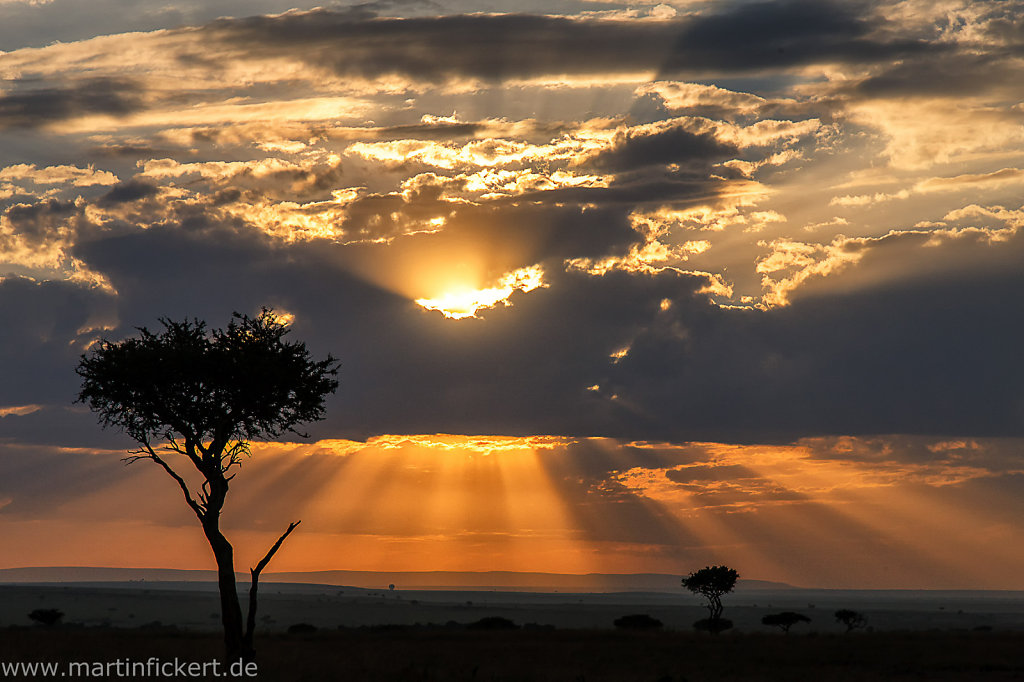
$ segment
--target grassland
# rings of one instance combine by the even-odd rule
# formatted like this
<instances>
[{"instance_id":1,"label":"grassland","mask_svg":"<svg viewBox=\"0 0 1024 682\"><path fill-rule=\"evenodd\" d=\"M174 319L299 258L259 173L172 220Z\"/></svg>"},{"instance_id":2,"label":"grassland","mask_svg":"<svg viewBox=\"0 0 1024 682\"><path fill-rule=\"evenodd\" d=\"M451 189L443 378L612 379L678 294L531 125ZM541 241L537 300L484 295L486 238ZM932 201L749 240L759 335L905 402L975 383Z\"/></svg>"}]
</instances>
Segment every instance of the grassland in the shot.
<instances>
[{"instance_id":1,"label":"grassland","mask_svg":"<svg viewBox=\"0 0 1024 682\"><path fill-rule=\"evenodd\" d=\"M756 591L731 595L726 614L737 628L717 637L694 632L689 625L707 613L691 595L652 593L572 594L481 591L400 591L333 586L268 584L261 605L257 639L259 679L264 682L413 682L424 680L439 682L727 682L733 680L822 681L926 680L931 681L1024 680L1024 603L1020 593ZM0 585L0 662L56 662L60 663L162 660L213 661L221 656L217 594L211 585L134 583L126 585ZM793 609L813 616L813 623L797 625L788 636L760 624L765 613ZM666 624L662 632L616 631L611 625L618 616L646 612ZM845 634L831 613L846 606L866 613L871 629ZM495 615L525 627L516 630L476 631L457 626ZM32 625L26 614L38 608L57 608L65 614L62 625L49 628ZM286 634L298 622L313 625L312 634Z\"/></svg>"},{"instance_id":2,"label":"grassland","mask_svg":"<svg viewBox=\"0 0 1024 682\"><path fill-rule=\"evenodd\" d=\"M375 682L440 681L539 682L725 682L740 680L862 682L880 680L1024 680L1024 634L963 632L855 633L848 635L742 633L713 636L679 632L639 633L587 630L477 632L451 629L364 628L299 635L270 634L259 641L259 680L266 682ZM217 658L221 649L217 634L90 628L6 628L0 635L0 661L110 661L118 659L144 660L149 657L203 661Z\"/></svg>"}]
</instances>

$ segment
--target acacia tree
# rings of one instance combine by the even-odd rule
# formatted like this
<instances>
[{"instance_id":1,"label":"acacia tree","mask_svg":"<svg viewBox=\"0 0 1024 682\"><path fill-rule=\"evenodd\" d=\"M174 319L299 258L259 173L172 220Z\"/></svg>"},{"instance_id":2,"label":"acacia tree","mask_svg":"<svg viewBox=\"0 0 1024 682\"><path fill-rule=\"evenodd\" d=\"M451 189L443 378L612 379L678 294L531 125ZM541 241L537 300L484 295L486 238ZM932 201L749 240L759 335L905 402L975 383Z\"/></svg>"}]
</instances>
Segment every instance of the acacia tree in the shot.
<instances>
[{"instance_id":1,"label":"acacia tree","mask_svg":"<svg viewBox=\"0 0 1024 682\"><path fill-rule=\"evenodd\" d=\"M721 597L732 591L739 577L737 571L724 565L707 567L691 573L682 579L682 586L686 589L705 598L709 614L707 621L708 629L714 633L723 628L718 627L722 622L721 616L723 609Z\"/></svg>"},{"instance_id":2,"label":"acacia tree","mask_svg":"<svg viewBox=\"0 0 1024 682\"><path fill-rule=\"evenodd\" d=\"M118 342L102 341L81 358L76 371L83 381L78 399L98 414L102 427L118 427L138 444L124 461L151 460L178 484L187 504L199 521L216 560L227 661L252 660L259 575L300 521L293 522L250 572L252 579L245 625L236 586L232 546L220 529L220 519L230 484L243 457L250 454L250 440L276 438L288 432L301 436L295 426L323 419L325 397L336 390L338 361L329 355L323 360L314 360L304 343L286 340L289 330L270 309L264 308L255 319L235 312L227 328L210 330L198 319L179 321L160 319L163 329L158 334L141 327L138 335ZM192 489L181 472L194 469L202 479L199 489Z\"/></svg>"},{"instance_id":3,"label":"acacia tree","mask_svg":"<svg viewBox=\"0 0 1024 682\"><path fill-rule=\"evenodd\" d=\"M861 628L866 627L866 618L862 613L848 609L839 609L834 614L836 621L846 626L848 632Z\"/></svg>"},{"instance_id":4,"label":"acacia tree","mask_svg":"<svg viewBox=\"0 0 1024 682\"><path fill-rule=\"evenodd\" d=\"M800 613L788 611L778 613L765 615L762 619L762 624L769 626L774 626L778 627L787 635L792 626L801 622L811 622L810 618Z\"/></svg>"}]
</instances>

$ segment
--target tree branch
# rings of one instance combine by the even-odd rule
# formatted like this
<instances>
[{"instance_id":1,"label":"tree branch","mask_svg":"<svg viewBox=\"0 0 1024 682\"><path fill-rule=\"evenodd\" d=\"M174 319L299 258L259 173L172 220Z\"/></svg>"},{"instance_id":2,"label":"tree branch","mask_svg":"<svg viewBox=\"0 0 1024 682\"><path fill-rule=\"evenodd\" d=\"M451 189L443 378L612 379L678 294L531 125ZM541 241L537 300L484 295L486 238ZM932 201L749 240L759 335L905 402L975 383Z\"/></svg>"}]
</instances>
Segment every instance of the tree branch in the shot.
<instances>
[{"instance_id":1,"label":"tree branch","mask_svg":"<svg viewBox=\"0 0 1024 682\"><path fill-rule=\"evenodd\" d=\"M256 620L258 584L260 574L267 565L286 539L302 521L291 522L287 529L255 567L250 569L252 580L249 595L248 609L246 630L244 638L244 646L250 650L253 650L253 642Z\"/></svg>"},{"instance_id":2,"label":"tree branch","mask_svg":"<svg viewBox=\"0 0 1024 682\"><path fill-rule=\"evenodd\" d=\"M184 479L173 470L153 449L147 442L142 442L143 451L137 451L131 456L123 459L128 463L132 463L141 459L151 459L162 467L166 472L170 476L177 482L182 491L188 505L196 515L200 521L203 521L205 514L205 508L194 499Z\"/></svg>"}]
</instances>

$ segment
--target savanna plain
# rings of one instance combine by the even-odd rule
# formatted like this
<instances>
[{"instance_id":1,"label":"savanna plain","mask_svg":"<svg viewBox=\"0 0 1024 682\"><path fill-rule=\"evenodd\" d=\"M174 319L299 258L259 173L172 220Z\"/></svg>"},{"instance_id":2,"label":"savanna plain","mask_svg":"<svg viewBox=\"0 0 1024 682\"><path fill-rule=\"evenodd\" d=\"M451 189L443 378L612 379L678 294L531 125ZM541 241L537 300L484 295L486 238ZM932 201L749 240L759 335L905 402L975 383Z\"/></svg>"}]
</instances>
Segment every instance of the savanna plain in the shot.
<instances>
[{"instance_id":1,"label":"savanna plain","mask_svg":"<svg viewBox=\"0 0 1024 682\"><path fill-rule=\"evenodd\" d=\"M327 585L268 583L263 597L255 679L276 681L353 680L427 680L692 682L718 680L1008 680L1024 678L1024 615L1020 593L1002 592L801 590L797 589L738 589L725 609L735 628L717 636L693 631L691 624L704 610L690 595L661 592L584 593L438 589L393 590ZM58 662L64 672L72 661L149 660L216 661L222 654L216 592L205 584L181 582L143 583L10 584L0 588L3 599L0 661ZM811 618L785 633L760 623L764 614L794 610ZM662 622L664 627L647 630L616 629L615 619L640 612ZM854 607L867 616L867 626L849 633L832 616L841 607ZM50 627L32 625L26 614L38 608L59 608L65 615L61 623ZM108 676L104 679L150 679Z\"/></svg>"}]
</instances>

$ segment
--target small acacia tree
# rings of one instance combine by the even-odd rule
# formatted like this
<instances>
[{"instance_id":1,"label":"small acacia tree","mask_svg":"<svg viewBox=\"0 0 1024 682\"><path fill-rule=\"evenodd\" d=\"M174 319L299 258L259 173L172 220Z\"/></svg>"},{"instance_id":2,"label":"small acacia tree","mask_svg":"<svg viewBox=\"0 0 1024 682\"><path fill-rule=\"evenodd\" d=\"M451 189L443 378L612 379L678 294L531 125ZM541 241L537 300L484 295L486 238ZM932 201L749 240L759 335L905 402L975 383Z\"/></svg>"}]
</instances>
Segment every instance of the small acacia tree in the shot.
<instances>
[{"instance_id":1,"label":"small acacia tree","mask_svg":"<svg viewBox=\"0 0 1024 682\"><path fill-rule=\"evenodd\" d=\"M705 598L709 614L707 629L712 632L717 632L723 610L721 599L723 595L732 591L739 577L737 571L726 566L710 566L691 573L682 579L682 586L686 589Z\"/></svg>"},{"instance_id":2,"label":"small acacia tree","mask_svg":"<svg viewBox=\"0 0 1024 682\"><path fill-rule=\"evenodd\" d=\"M847 627L847 633L866 626L866 617L861 613L848 609L839 609L834 614L836 621Z\"/></svg>"},{"instance_id":3,"label":"small acacia tree","mask_svg":"<svg viewBox=\"0 0 1024 682\"><path fill-rule=\"evenodd\" d=\"M48 608L46 609L36 609L28 614L28 618L46 627L51 627L59 623L65 614L58 609Z\"/></svg>"},{"instance_id":4,"label":"small acacia tree","mask_svg":"<svg viewBox=\"0 0 1024 682\"><path fill-rule=\"evenodd\" d=\"M787 635L792 626L801 622L811 622L810 618L797 612L787 611L778 613L765 615L761 621L763 625L779 627Z\"/></svg>"},{"instance_id":5,"label":"small acacia tree","mask_svg":"<svg viewBox=\"0 0 1024 682\"><path fill-rule=\"evenodd\" d=\"M252 660L259 575L299 522L294 521L250 572L252 577L246 622L244 628L234 572L233 547L221 531L220 520L234 469L250 451L250 440L279 437L299 425L324 418L324 398L337 388L337 360L329 355L325 360L313 360L305 344L284 339L290 330L267 307L254 319L236 312L226 329L208 330L201 320L159 320L165 329L157 334L140 327L138 335L118 342L102 341L80 360L77 370L83 381L78 400L96 412L103 427L118 427L140 445L124 461L150 460L161 467L179 486L187 504L199 520L216 560L227 660ZM179 471L193 467L203 480L199 489L193 490Z\"/></svg>"}]
</instances>

